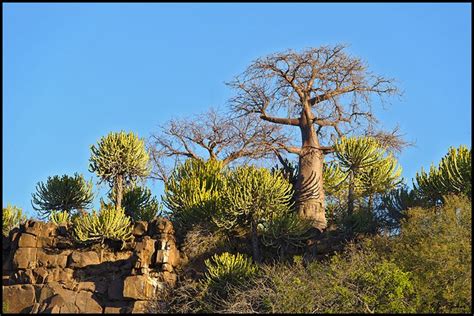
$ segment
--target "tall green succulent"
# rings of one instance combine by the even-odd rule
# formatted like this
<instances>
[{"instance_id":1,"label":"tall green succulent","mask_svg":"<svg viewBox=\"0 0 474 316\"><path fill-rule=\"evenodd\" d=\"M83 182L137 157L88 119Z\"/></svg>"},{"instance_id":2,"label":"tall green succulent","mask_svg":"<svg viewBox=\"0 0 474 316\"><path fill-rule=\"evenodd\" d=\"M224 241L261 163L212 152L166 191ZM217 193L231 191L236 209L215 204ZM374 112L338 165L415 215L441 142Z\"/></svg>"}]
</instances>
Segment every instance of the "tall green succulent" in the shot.
<instances>
[{"instance_id":1,"label":"tall green succulent","mask_svg":"<svg viewBox=\"0 0 474 316\"><path fill-rule=\"evenodd\" d=\"M354 210L354 202L359 197L368 197L369 208L372 208L373 199L375 194L380 194L394 188L401 183L401 169L396 160L391 154L387 154L387 150L373 137L353 137L347 138L343 137L335 145L335 150L336 162L342 172L346 175L347 185L347 197L348 213L351 214ZM337 178L341 178L340 174Z\"/></svg>"},{"instance_id":2,"label":"tall green succulent","mask_svg":"<svg viewBox=\"0 0 474 316\"><path fill-rule=\"evenodd\" d=\"M66 211L61 211L63 212L52 212L50 216L50 221L57 225L67 225L70 223L71 219L71 218L70 214Z\"/></svg>"},{"instance_id":3,"label":"tall green succulent","mask_svg":"<svg viewBox=\"0 0 474 316\"><path fill-rule=\"evenodd\" d=\"M98 214L94 211L90 214L84 214L73 219L73 235L79 242L100 242L102 245L106 239L122 241L122 249L125 244L125 242L133 238L132 232L133 228L130 217L126 216L122 208L116 209L110 205L103 204Z\"/></svg>"},{"instance_id":4,"label":"tall green succulent","mask_svg":"<svg viewBox=\"0 0 474 316\"><path fill-rule=\"evenodd\" d=\"M173 171L165 185L163 200L164 205L171 211L170 218L177 226L186 230L196 224L201 223L208 227L211 220L211 216L216 212L218 203L221 198L225 185L225 173L222 162L213 159L205 161L194 159L188 159Z\"/></svg>"},{"instance_id":5,"label":"tall green succulent","mask_svg":"<svg viewBox=\"0 0 474 316\"><path fill-rule=\"evenodd\" d=\"M150 173L149 156L145 148L144 141L132 132L128 133L122 132L112 132L99 140L98 146L92 145L89 169L90 172L95 172L100 179L108 183L111 187L115 187L117 193L116 198L116 205L117 209L121 208L123 188L134 182L139 178L144 178Z\"/></svg>"},{"instance_id":6,"label":"tall green succulent","mask_svg":"<svg viewBox=\"0 0 474 316\"><path fill-rule=\"evenodd\" d=\"M68 176L68 175L48 177L46 183L40 182L36 185L36 193L32 194L32 207L39 212L39 214L46 218L49 216L52 211L65 211L70 212L74 210L82 209L90 207L93 200L92 185L92 181L88 182L85 181L82 175L75 173L73 177Z\"/></svg>"},{"instance_id":7,"label":"tall green succulent","mask_svg":"<svg viewBox=\"0 0 474 316\"><path fill-rule=\"evenodd\" d=\"M17 227L23 222L27 219L26 218L22 213L22 209L15 206L11 206L9 203L6 208L2 208L2 232L4 236L8 236L10 231L15 227Z\"/></svg>"},{"instance_id":8,"label":"tall green succulent","mask_svg":"<svg viewBox=\"0 0 474 316\"><path fill-rule=\"evenodd\" d=\"M235 227L246 229L250 228L250 232L254 256L254 260L260 261L260 256L257 233L257 224L269 222L274 217L289 211L293 192L292 185L279 173L272 173L264 168L258 168L250 166L241 166L230 172L227 178L227 185L222 197L221 204L213 218L214 223L219 227L230 230Z\"/></svg>"},{"instance_id":9,"label":"tall green succulent","mask_svg":"<svg viewBox=\"0 0 474 316\"><path fill-rule=\"evenodd\" d=\"M429 173L426 173L422 168L420 172L416 174L416 180L413 184L420 197L424 199L428 205L435 205L441 203L444 195L461 193L469 197L473 196L472 195L471 168L471 150L462 145L458 148L450 147L449 151L442 159L438 166L431 165Z\"/></svg>"}]
</instances>

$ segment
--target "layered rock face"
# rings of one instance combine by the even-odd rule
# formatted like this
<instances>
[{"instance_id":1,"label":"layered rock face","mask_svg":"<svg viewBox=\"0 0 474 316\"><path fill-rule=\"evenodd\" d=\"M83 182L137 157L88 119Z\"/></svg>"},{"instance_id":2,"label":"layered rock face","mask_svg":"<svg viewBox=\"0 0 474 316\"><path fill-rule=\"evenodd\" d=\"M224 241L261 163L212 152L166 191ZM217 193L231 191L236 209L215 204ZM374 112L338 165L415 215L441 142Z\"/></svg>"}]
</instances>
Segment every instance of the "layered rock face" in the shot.
<instances>
[{"instance_id":1,"label":"layered rock face","mask_svg":"<svg viewBox=\"0 0 474 316\"><path fill-rule=\"evenodd\" d=\"M135 240L127 244L124 250L116 251L98 246L79 249L67 236L66 227L37 221L29 221L18 228L11 231L8 238L3 237L3 303L7 313L137 313L146 312L147 301L154 299L166 286L175 286L177 277L174 269L180 265L180 252L177 250L172 223L162 218L156 218L150 222L137 222L134 227Z\"/></svg>"}]
</instances>

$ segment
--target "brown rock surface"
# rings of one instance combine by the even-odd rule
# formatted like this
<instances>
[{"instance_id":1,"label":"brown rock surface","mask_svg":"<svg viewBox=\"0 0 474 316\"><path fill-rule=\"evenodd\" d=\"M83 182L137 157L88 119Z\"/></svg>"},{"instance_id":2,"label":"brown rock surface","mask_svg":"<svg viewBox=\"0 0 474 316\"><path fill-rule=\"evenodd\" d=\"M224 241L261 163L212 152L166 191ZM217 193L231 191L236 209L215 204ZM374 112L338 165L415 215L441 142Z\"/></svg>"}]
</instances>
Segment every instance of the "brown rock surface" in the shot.
<instances>
[{"instance_id":1,"label":"brown rock surface","mask_svg":"<svg viewBox=\"0 0 474 316\"><path fill-rule=\"evenodd\" d=\"M136 276L130 276L124 279L123 297L138 300L148 300L153 298L155 294L155 291L158 285L158 281L149 277L145 275L138 275Z\"/></svg>"},{"instance_id":2,"label":"brown rock surface","mask_svg":"<svg viewBox=\"0 0 474 316\"><path fill-rule=\"evenodd\" d=\"M15 251L15 253L13 259L13 268L18 269L32 269L36 267L36 259L37 249L35 248L20 248Z\"/></svg>"},{"instance_id":3,"label":"brown rock surface","mask_svg":"<svg viewBox=\"0 0 474 316\"><path fill-rule=\"evenodd\" d=\"M79 313L102 313L103 310L99 303L92 297L93 293L86 291L82 291L77 294L75 304L78 308L79 309Z\"/></svg>"},{"instance_id":4,"label":"brown rock surface","mask_svg":"<svg viewBox=\"0 0 474 316\"><path fill-rule=\"evenodd\" d=\"M96 252L92 251L81 252L77 251L73 251L69 257L69 267L72 268L81 268L86 267L92 265L98 265L100 262L98 254Z\"/></svg>"},{"instance_id":5,"label":"brown rock surface","mask_svg":"<svg viewBox=\"0 0 474 316\"><path fill-rule=\"evenodd\" d=\"M2 302L8 302L8 306L7 313L25 313L29 311L35 302L35 290L33 286L34 285L27 284L23 285L17 285L3 286L3 291Z\"/></svg>"}]
</instances>

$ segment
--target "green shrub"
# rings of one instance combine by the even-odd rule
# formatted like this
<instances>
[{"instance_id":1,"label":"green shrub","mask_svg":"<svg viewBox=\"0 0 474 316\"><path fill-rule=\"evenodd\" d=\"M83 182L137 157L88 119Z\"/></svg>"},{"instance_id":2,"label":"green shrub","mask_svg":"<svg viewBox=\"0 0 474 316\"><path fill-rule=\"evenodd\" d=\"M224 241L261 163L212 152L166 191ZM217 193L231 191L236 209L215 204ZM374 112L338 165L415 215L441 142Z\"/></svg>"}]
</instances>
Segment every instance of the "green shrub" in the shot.
<instances>
[{"instance_id":1,"label":"green shrub","mask_svg":"<svg viewBox=\"0 0 474 316\"><path fill-rule=\"evenodd\" d=\"M413 185L419 196L424 199L425 203L429 206L436 205L442 203L444 195L453 194L463 194L469 197L472 197L471 166L471 150L464 146L457 148L450 147L448 152L442 159L438 166L431 165L429 173L426 173L422 168L420 172L416 174L416 180Z\"/></svg>"},{"instance_id":2,"label":"green shrub","mask_svg":"<svg viewBox=\"0 0 474 316\"><path fill-rule=\"evenodd\" d=\"M263 295L260 300L265 304L264 310L275 313L364 313L411 312L415 310L411 307L414 296L414 291L410 279L410 274L402 270L394 263L380 257L373 248L357 249L353 247L344 255L336 255L326 262L311 262L305 269L300 262L293 265L284 265L280 264L266 267L264 271L268 279L266 285L274 291L262 291Z\"/></svg>"},{"instance_id":3,"label":"green shrub","mask_svg":"<svg viewBox=\"0 0 474 316\"><path fill-rule=\"evenodd\" d=\"M56 212L52 211L50 217L50 221L56 224L57 225L67 225L71 222L71 218L70 214L66 211L60 212Z\"/></svg>"},{"instance_id":4,"label":"green shrub","mask_svg":"<svg viewBox=\"0 0 474 316\"><path fill-rule=\"evenodd\" d=\"M217 226L226 230L230 230L237 227L246 230L251 236L254 260L260 261L260 256L257 227L260 223L264 225L269 222L275 217L285 213L289 212L293 193L292 186L280 173L272 173L268 170L264 168L258 168L251 166L242 166L237 168L228 174L227 181L227 187L223 194L219 208L212 219Z\"/></svg>"},{"instance_id":5,"label":"green shrub","mask_svg":"<svg viewBox=\"0 0 474 316\"><path fill-rule=\"evenodd\" d=\"M163 206L160 204L155 196L152 196L150 188L133 185L132 186L125 188L121 204L127 216L130 216L133 221L150 221L158 215L163 210ZM115 194L115 190L111 190L109 196L109 200L114 201L116 200Z\"/></svg>"},{"instance_id":6,"label":"green shrub","mask_svg":"<svg viewBox=\"0 0 474 316\"><path fill-rule=\"evenodd\" d=\"M65 211L70 212L73 210L88 208L91 204L93 200L92 185L92 181L88 182L85 181L82 175L75 173L73 177L68 176L68 175L48 177L46 183L40 182L36 186L36 193L32 194L32 206L43 217L48 218L52 211Z\"/></svg>"},{"instance_id":7,"label":"green shrub","mask_svg":"<svg viewBox=\"0 0 474 316\"><path fill-rule=\"evenodd\" d=\"M273 218L267 223L261 226L262 242L265 246L277 249L279 255L283 255L287 253L290 247L301 249L305 246L308 239L312 237L311 229L313 228L312 223L308 220L300 218L296 213L289 212Z\"/></svg>"},{"instance_id":8,"label":"green shrub","mask_svg":"<svg viewBox=\"0 0 474 316\"><path fill-rule=\"evenodd\" d=\"M5 237L6 237L10 234L9 233L14 227L18 227L20 224L26 220L26 217L22 215L22 209L15 206L10 206L12 205L8 204L7 207L2 209L2 232Z\"/></svg>"},{"instance_id":9,"label":"green shrub","mask_svg":"<svg viewBox=\"0 0 474 316\"><path fill-rule=\"evenodd\" d=\"M171 211L170 218L179 230L187 230L197 223L205 226L212 224L211 217L217 210L217 205L222 195L225 185L225 177L222 162L215 160L204 161L193 159L187 159L184 164L180 165L173 171L165 185L163 200L164 205Z\"/></svg>"},{"instance_id":10,"label":"green shrub","mask_svg":"<svg viewBox=\"0 0 474 316\"><path fill-rule=\"evenodd\" d=\"M412 271L415 288L420 298L420 303L417 308L420 313L472 313L471 306L472 282L472 206L469 198L462 196L446 196L444 205L440 207L424 208L418 207L409 209L407 219L402 221L401 234L391 243L392 253L395 261L406 271Z\"/></svg>"},{"instance_id":11,"label":"green shrub","mask_svg":"<svg viewBox=\"0 0 474 316\"><path fill-rule=\"evenodd\" d=\"M249 258L242 254L238 253L236 255L226 252L220 255L215 255L210 259L205 260L205 264L207 268L203 282L206 291L210 291L213 293L218 293L222 294L229 285L240 286L242 285L257 273L257 266L253 264Z\"/></svg>"},{"instance_id":12,"label":"green shrub","mask_svg":"<svg viewBox=\"0 0 474 316\"><path fill-rule=\"evenodd\" d=\"M122 249L125 244L125 242L133 238L132 232L133 228L130 217L126 216L123 209L116 209L110 205L102 205L102 207L98 214L94 211L90 214L81 215L75 218L73 224L74 237L81 242L100 242L102 245L106 239L122 241Z\"/></svg>"}]
</instances>

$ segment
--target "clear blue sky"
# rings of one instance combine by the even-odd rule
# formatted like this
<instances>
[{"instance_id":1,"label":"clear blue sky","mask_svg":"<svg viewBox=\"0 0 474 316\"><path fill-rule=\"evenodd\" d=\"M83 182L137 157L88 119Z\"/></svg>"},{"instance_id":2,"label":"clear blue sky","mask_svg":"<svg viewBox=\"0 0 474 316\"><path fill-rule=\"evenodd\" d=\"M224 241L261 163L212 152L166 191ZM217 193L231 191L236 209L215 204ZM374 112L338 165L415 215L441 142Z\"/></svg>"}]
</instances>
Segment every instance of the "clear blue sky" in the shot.
<instances>
[{"instance_id":1,"label":"clear blue sky","mask_svg":"<svg viewBox=\"0 0 474 316\"><path fill-rule=\"evenodd\" d=\"M9 203L22 207L29 215L34 215L30 202L37 182L46 180L48 176L81 173L88 179L98 180L88 171L89 147L111 131L133 131L146 138L169 118L202 112L212 106L223 106L232 93L224 84L245 69L253 59L290 48L295 50L329 44L345 43L350 45L348 52L365 60L374 72L396 79L404 94L401 99L394 98L385 111L374 105L382 125L391 129L398 123L407 140L416 141L416 146L406 149L399 158L409 183L418 170L440 160L450 146L471 145L471 4L386 4L247 4L237 3L205 4L91 4L77 3L73 4L3 4L3 174L2 205ZM163 185L150 183L153 192L160 197ZM106 191L95 188L100 197Z\"/></svg>"}]
</instances>

